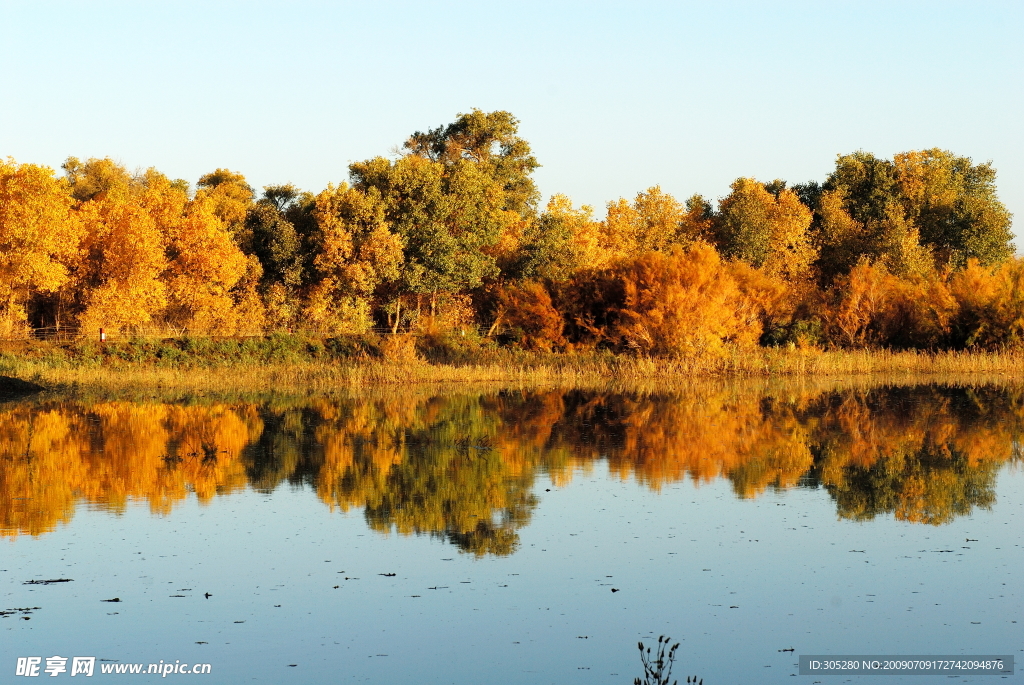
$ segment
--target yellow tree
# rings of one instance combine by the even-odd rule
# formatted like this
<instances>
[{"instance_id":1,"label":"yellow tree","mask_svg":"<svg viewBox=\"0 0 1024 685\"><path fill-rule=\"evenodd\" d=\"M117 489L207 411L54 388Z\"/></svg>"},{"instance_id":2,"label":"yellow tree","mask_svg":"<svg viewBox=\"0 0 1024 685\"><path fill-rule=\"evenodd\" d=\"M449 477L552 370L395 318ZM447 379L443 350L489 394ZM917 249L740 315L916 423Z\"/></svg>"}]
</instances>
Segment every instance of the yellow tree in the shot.
<instances>
[{"instance_id":1,"label":"yellow tree","mask_svg":"<svg viewBox=\"0 0 1024 685\"><path fill-rule=\"evenodd\" d=\"M29 164L19 164L10 160L0 160L0 334L6 335L25 330L27 315L26 307L35 293L56 291L69 280L68 263L76 258L81 239L81 226L70 213L72 200L66 183L55 177L50 168Z\"/></svg>"},{"instance_id":2,"label":"yellow tree","mask_svg":"<svg viewBox=\"0 0 1024 685\"><path fill-rule=\"evenodd\" d=\"M685 213L684 207L671 195L663 192L658 185L638 194L634 201L634 206L639 222L635 236L637 252L644 252L653 250L664 251L672 245L681 243L680 229Z\"/></svg>"},{"instance_id":3,"label":"yellow tree","mask_svg":"<svg viewBox=\"0 0 1024 685\"><path fill-rule=\"evenodd\" d=\"M166 304L166 288L159 278L166 266L162 240L153 218L129 198L109 196L100 201L90 201L78 211L88 232L87 243L89 250L92 276L95 286L83 293L85 309L78 321L87 332L102 327L113 332L128 330L152 322Z\"/></svg>"},{"instance_id":4,"label":"yellow tree","mask_svg":"<svg viewBox=\"0 0 1024 685\"><path fill-rule=\"evenodd\" d=\"M714 210L710 202L698 194L694 194L685 203L686 210L681 219L679 230L679 242L685 246L688 246L699 239L709 243L713 237L713 224Z\"/></svg>"},{"instance_id":5,"label":"yellow tree","mask_svg":"<svg viewBox=\"0 0 1024 685\"><path fill-rule=\"evenodd\" d=\"M215 214L217 207L209 198L200 197L188 204L169 232L170 259L166 275L169 298L168 322L198 332L235 333L239 323L232 290L247 271L250 262L233 241L222 221Z\"/></svg>"},{"instance_id":6,"label":"yellow tree","mask_svg":"<svg viewBox=\"0 0 1024 685\"><path fill-rule=\"evenodd\" d=\"M151 323L160 316L167 302L166 288L161 279L167 265L164 236L157 218L164 220L173 207L185 204L181 198L145 197L159 191L149 190L122 167L109 159L80 162L72 158L65 165L74 196L80 200L76 213L84 226L86 258L81 264L80 279L83 287L79 295L82 312L78 322L86 332L102 327L114 332L129 330Z\"/></svg>"},{"instance_id":7,"label":"yellow tree","mask_svg":"<svg viewBox=\"0 0 1024 685\"><path fill-rule=\"evenodd\" d=\"M242 174L225 169L220 169L202 176L197 183L196 200L204 199L208 201L212 213L220 219L230 231L234 231L245 222L246 215L254 200L254 191Z\"/></svg>"},{"instance_id":8,"label":"yellow tree","mask_svg":"<svg viewBox=\"0 0 1024 685\"><path fill-rule=\"evenodd\" d=\"M617 258L621 258L635 253L637 227L639 223L639 215L624 197L607 204L606 217L602 224L603 244L609 252Z\"/></svg>"},{"instance_id":9,"label":"yellow tree","mask_svg":"<svg viewBox=\"0 0 1024 685\"><path fill-rule=\"evenodd\" d=\"M304 312L307 320L323 330L331 332L364 332L372 323L370 307L373 296L381 285L398 282L403 261L403 240L391 231L385 216L385 209L375 188L363 193L344 184L339 187L330 186L316 197L314 213L317 229L314 241L316 254L312 259L316 277L307 295Z\"/></svg>"},{"instance_id":10,"label":"yellow tree","mask_svg":"<svg viewBox=\"0 0 1024 685\"><path fill-rule=\"evenodd\" d=\"M622 198L608 204L606 218L602 225L606 248L620 257L636 256L648 251L664 251L677 244L688 245L696 236L689 235L686 209L671 195L663 192L658 185L638 194L632 204Z\"/></svg>"},{"instance_id":11,"label":"yellow tree","mask_svg":"<svg viewBox=\"0 0 1024 685\"><path fill-rule=\"evenodd\" d=\"M819 266L822 277L828 281L841 274L847 273L855 266L863 254L875 254L869 247L870 239L863 224L852 217L844 206L846 202L846 193L842 188L823 192L818 205L818 218L817 245L819 252Z\"/></svg>"}]
</instances>

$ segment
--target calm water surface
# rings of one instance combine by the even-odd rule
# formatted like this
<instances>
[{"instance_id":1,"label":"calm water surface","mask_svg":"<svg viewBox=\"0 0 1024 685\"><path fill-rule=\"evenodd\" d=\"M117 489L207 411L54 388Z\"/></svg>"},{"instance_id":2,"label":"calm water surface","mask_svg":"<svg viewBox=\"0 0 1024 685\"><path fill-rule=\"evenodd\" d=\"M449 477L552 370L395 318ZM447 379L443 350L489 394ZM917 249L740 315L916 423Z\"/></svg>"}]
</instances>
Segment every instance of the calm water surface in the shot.
<instances>
[{"instance_id":1,"label":"calm water surface","mask_svg":"<svg viewBox=\"0 0 1024 685\"><path fill-rule=\"evenodd\" d=\"M1014 654L1024 659L1024 615L1021 602L1024 392L1020 387L924 385L837 390L716 388L650 395L585 392L482 393L224 403L197 400L180 403L48 400L0 405L0 681L14 680L17 656L94 656L122 663L184 662L213 664L205 683L629 683L642 672L635 644L666 634L681 642L675 675L700 675L708 683L789 683L799 654ZM797 682L847 682L849 678L798 677ZM918 675L905 681L921 684L940 680ZM990 682L999 676L951 679Z\"/></svg>"}]
</instances>

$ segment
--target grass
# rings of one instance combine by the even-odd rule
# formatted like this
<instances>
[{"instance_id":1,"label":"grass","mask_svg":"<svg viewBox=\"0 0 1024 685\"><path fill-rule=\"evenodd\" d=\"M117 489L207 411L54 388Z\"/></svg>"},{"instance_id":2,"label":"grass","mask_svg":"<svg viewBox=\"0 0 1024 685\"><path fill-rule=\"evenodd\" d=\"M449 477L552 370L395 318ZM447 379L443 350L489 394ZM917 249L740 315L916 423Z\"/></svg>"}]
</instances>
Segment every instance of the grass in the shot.
<instances>
[{"instance_id":1,"label":"grass","mask_svg":"<svg viewBox=\"0 0 1024 685\"><path fill-rule=\"evenodd\" d=\"M60 389L99 389L118 392L158 390L177 392L280 393L307 394L413 384L449 385L492 384L515 387L592 387L614 385L634 387L680 384L699 378L818 378L859 376L882 376L908 382L931 376L959 377L980 381L1024 379L1024 351L992 352L929 352L876 350L830 351L771 348L732 350L726 358L664 359L592 351L561 353L534 353L487 346L438 346L422 349L422 340L359 338L314 339L276 334L267 338L139 340L102 344L93 342L57 343L42 341L8 341L0 344L0 373Z\"/></svg>"}]
</instances>

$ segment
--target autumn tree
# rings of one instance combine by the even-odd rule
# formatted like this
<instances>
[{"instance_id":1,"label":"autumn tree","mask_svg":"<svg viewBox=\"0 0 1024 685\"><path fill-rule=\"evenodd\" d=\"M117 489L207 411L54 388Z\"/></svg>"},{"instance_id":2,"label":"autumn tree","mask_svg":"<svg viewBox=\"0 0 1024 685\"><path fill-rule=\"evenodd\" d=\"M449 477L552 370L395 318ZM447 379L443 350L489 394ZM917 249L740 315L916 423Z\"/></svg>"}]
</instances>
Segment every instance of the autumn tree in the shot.
<instances>
[{"instance_id":1,"label":"autumn tree","mask_svg":"<svg viewBox=\"0 0 1024 685\"><path fill-rule=\"evenodd\" d=\"M201 198L188 203L169 230L168 251L170 257L165 278L169 297L167 323L195 332L214 333L235 333L240 323L232 290L247 271L248 264L245 256L233 241L224 223L216 214L216 208L209 199Z\"/></svg>"},{"instance_id":2,"label":"autumn tree","mask_svg":"<svg viewBox=\"0 0 1024 685\"><path fill-rule=\"evenodd\" d=\"M81 224L71 212L72 201L67 183L57 178L50 168L28 164L19 164L10 160L0 160L0 336L22 333L29 320L29 304L34 295L41 293L57 293L71 278L68 265L77 262L79 246L82 237ZM57 306L48 318L59 326L61 322L62 306Z\"/></svg>"},{"instance_id":3,"label":"autumn tree","mask_svg":"<svg viewBox=\"0 0 1024 685\"><path fill-rule=\"evenodd\" d=\"M225 169L219 169L204 175L197 182L196 200L207 200L207 205L214 215L218 217L233 234L241 232L247 213L255 200L255 193L242 174Z\"/></svg>"},{"instance_id":4,"label":"autumn tree","mask_svg":"<svg viewBox=\"0 0 1024 685\"><path fill-rule=\"evenodd\" d=\"M881 262L872 263L864 257L850 272L837 278L827 294L824 312L827 334L834 345L846 347L874 346L904 348L933 348L945 344L958 306L944 280L937 274L902 278L894 274Z\"/></svg>"},{"instance_id":5,"label":"autumn tree","mask_svg":"<svg viewBox=\"0 0 1024 685\"><path fill-rule=\"evenodd\" d=\"M395 286L399 280L404 259L401 237L392 232L385 218L384 206L377 191L364 194L344 184L339 187L330 186L315 197L314 214L316 229L311 238L312 260L310 268L310 286L304 311L307 320L324 329L336 332L363 332L373 323L371 308L378 294L385 300L393 299ZM394 328L398 323L399 311L395 311Z\"/></svg>"},{"instance_id":6,"label":"autumn tree","mask_svg":"<svg viewBox=\"0 0 1024 685\"><path fill-rule=\"evenodd\" d=\"M520 260L511 275L523 278L540 278L559 281L568 279L574 272L587 267L593 268L607 265L613 254L602 243L601 224L592 218L592 208L586 205L575 209L570 198L564 195L557 194L551 197L545 209L535 221L529 223L521 251Z\"/></svg>"},{"instance_id":7,"label":"autumn tree","mask_svg":"<svg viewBox=\"0 0 1024 685\"><path fill-rule=\"evenodd\" d=\"M817 202L814 232L821 251L821 272L826 282L852 268L861 257L884 263L891 272L904 276L926 274L930 269L947 265L961 269L972 257L984 264L996 264L1012 255L1009 214L996 195L995 172L990 163L974 165L970 159L937 149L901 153L889 161L861 151L838 157L835 170L813 196Z\"/></svg>"},{"instance_id":8,"label":"autumn tree","mask_svg":"<svg viewBox=\"0 0 1024 685\"><path fill-rule=\"evenodd\" d=\"M252 234L247 219L255 201L255 192L241 173L218 167L214 172L203 175L198 181L194 202L204 206L221 221L235 244L241 249L245 261L243 274L230 290L235 316L235 327L238 332L258 333L264 330L266 322L266 310L260 293L264 275L263 265L253 250Z\"/></svg>"},{"instance_id":9,"label":"autumn tree","mask_svg":"<svg viewBox=\"0 0 1024 685\"><path fill-rule=\"evenodd\" d=\"M811 212L783 182L777 181L767 186L750 178L739 178L732 185L732 192L720 201L713 227L715 239L723 256L745 261L758 268L764 268L769 274L794 279L806 277L816 256L808 231L812 218Z\"/></svg>"},{"instance_id":10,"label":"autumn tree","mask_svg":"<svg viewBox=\"0 0 1024 685\"><path fill-rule=\"evenodd\" d=\"M168 325L193 331L231 333L238 327L237 296L231 291L247 271L248 263L217 212L224 208L208 191L209 183L191 200L185 183L170 179L154 169L132 174L111 159L81 161L71 158L64 164L72 194L78 201L75 213L84 227L84 256L75 269L78 286L76 294L80 325L87 330L103 327L112 332L133 331L148 325Z\"/></svg>"},{"instance_id":11,"label":"autumn tree","mask_svg":"<svg viewBox=\"0 0 1024 685\"><path fill-rule=\"evenodd\" d=\"M85 230L85 256L77 274L81 287L77 294L81 314L78 321L84 329L105 328L113 332L133 329L157 321L167 303L167 289L161 277L167 267L166 242L158 219L181 209L187 200L184 193L168 184L150 189L144 180L133 178L124 167L108 159L92 159L82 163L71 157L64 165L75 198L79 200L76 212Z\"/></svg>"},{"instance_id":12,"label":"autumn tree","mask_svg":"<svg viewBox=\"0 0 1024 685\"><path fill-rule=\"evenodd\" d=\"M607 215L601 227L604 245L617 257L634 257L648 251L666 251L675 246L689 246L695 239L708 237L704 234L705 207L702 198L695 196L684 206L671 195L662 191L660 186L654 186L638 194L631 204L622 198L607 205Z\"/></svg>"},{"instance_id":13,"label":"autumn tree","mask_svg":"<svg viewBox=\"0 0 1024 685\"><path fill-rule=\"evenodd\" d=\"M896 180L908 218L919 232L921 243L934 250L939 263L963 267L969 259L976 259L983 265L997 264L1012 256L1011 216L997 196L995 184L996 171L990 162L975 165L970 158L957 156L951 152L934 148L929 150L905 152L895 155L893 162Z\"/></svg>"},{"instance_id":14,"label":"autumn tree","mask_svg":"<svg viewBox=\"0 0 1024 685\"><path fill-rule=\"evenodd\" d=\"M515 346L526 349L550 352L565 347L567 341L563 335L564 321L562 314L555 308L550 294L544 284L536 281L529 281L521 283L506 283L498 286L496 296L495 328L500 328Z\"/></svg>"},{"instance_id":15,"label":"autumn tree","mask_svg":"<svg viewBox=\"0 0 1024 685\"><path fill-rule=\"evenodd\" d=\"M468 114L460 114L454 123L423 132L415 132L403 146L411 154L441 163L447 169L453 169L465 162L470 162L479 167L484 175L497 184L501 192L500 208L526 217L534 214L539 193L530 174L540 166L532 154L529 144L518 136L518 120L508 112L498 111L488 113L475 109Z\"/></svg>"}]
</instances>

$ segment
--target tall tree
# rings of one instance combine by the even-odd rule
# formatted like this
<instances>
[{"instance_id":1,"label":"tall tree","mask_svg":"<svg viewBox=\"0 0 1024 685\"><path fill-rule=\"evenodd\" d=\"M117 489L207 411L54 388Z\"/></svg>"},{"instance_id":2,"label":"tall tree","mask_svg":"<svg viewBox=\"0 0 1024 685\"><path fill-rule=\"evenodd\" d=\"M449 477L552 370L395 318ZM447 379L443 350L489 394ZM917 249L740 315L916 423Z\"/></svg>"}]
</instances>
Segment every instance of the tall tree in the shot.
<instances>
[{"instance_id":1,"label":"tall tree","mask_svg":"<svg viewBox=\"0 0 1024 685\"><path fill-rule=\"evenodd\" d=\"M79 323L85 329L105 328L111 331L130 330L158 321L167 303L167 289L161 277L167 267L165 224L169 217L184 206L187 196L169 183L157 184L154 174L142 179L132 178L124 168L109 159L95 160L80 163L72 158L64 165L75 197L80 200L77 211L85 229L84 245L86 254L78 274L81 285L78 296L81 313Z\"/></svg>"},{"instance_id":2,"label":"tall tree","mask_svg":"<svg viewBox=\"0 0 1024 685\"><path fill-rule=\"evenodd\" d=\"M70 277L68 264L77 261L82 226L71 213L72 198L67 183L56 177L50 168L29 164L18 164L12 160L0 160L0 331L8 335L15 333L27 323L29 301L36 293L54 293L67 283ZM59 307L55 315L59 317Z\"/></svg>"},{"instance_id":3,"label":"tall tree","mask_svg":"<svg viewBox=\"0 0 1024 685\"><path fill-rule=\"evenodd\" d=\"M204 175L198 180L196 198L206 198L212 211L233 233L237 233L245 220L247 212L253 203L255 195L254 191L242 174L225 169L219 168L213 172Z\"/></svg>"},{"instance_id":4,"label":"tall tree","mask_svg":"<svg viewBox=\"0 0 1024 685\"><path fill-rule=\"evenodd\" d=\"M529 224L521 254L521 261L514 275L523 278L542 278L559 281L568 279L577 271L583 268L599 268L607 265L612 253L602 243L601 224L593 219L591 206L573 207L571 199L564 195L554 195L550 199L545 210L536 221Z\"/></svg>"},{"instance_id":5,"label":"tall tree","mask_svg":"<svg viewBox=\"0 0 1024 685\"><path fill-rule=\"evenodd\" d=\"M929 150L905 152L896 155L893 163L907 218L912 221L919 232L922 243L934 250L939 261L961 267L970 259L976 259L983 264L996 264L1012 256L1010 228L1012 217L998 198L995 185L996 171L990 162L974 165L970 158L957 156L948 151L935 148Z\"/></svg>"},{"instance_id":6,"label":"tall tree","mask_svg":"<svg viewBox=\"0 0 1024 685\"><path fill-rule=\"evenodd\" d=\"M463 162L470 162L482 168L486 176L499 183L502 193L501 208L518 213L525 217L535 214L539 193L530 174L540 166L532 154L529 144L518 136L518 120L507 111L484 112L474 108L469 114L460 114L454 123L423 132L415 132L403 146L409 153L442 163L447 168L452 168Z\"/></svg>"},{"instance_id":7,"label":"tall tree","mask_svg":"<svg viewBox=\"0 0 1024 685\"><path fill-rule=\"evenodd\" d=\"M526 142L517 136L518 121L506 112L485 113L478 110L462 115L451 125L412 135L405 144L406 154L393 161L380 157L350 165L350 173L354 189L365 194L378 193L384 208L384 217L393 232L400 236L406 248L402 273L403 289L411 293L461 292L480 286L485 279L498 275L496 248L508 234L523 231L523 223L532 219L538 194L529 174L538 166Z\"/></svg>"},{"instance_id":8,"label":"tall tree","mask_svg":"<svg viewBox=\"0 0 1024 685\"><path fill-rule=\"evenodd\" d=\"M313 212L317 227L310 240L312 257L309 273L310 286L306 296L305 319L322 329L337 332L362 332L372 324L371 308L376 295L387 301L394 299L394 288L400 277L404 257L401 237L392 232L385 218L383 204L377 192L365 194L343 184L339 187L330 186L316 196Z\"/></svg>"},{"instance_id":9,"label":"tall tree","mask_svg":"<svg viewBox=\"0 0 1024 685\"><path fill-rule=\"evenodd\" d=\"M1012 255L1010 227L1011 217L996 195L995 172L990 163L975 165L970 160L939 149L900 153L892 160L881 159L864 151L838 156L835 169L820 189L810 188L818 202L815 231L822 255L822 275L826 281L849 270L862 257L885 262L891 271L902 274L918 273L943 264L961 268L972 258L986 264L997 264Z\"/></svg>"},{"instance_id":10,"label":"tall tree","mask_svg":"<svg viewBox=\"0 0 1024 685\"><path fill-rule=\"evenodd\" d=\"M792 191L784 188L784 183L777 181L767 186L750 178L739 178L732 185L732 192L720 202L714 225L715 238L724 256L745 261L758 268L763 268L771 275L798 278L807 276L816 255L808 231L812 218L811 212Z\"/></svg>"},{"instance_id":11,"label":"tall tree","mask_svg":"<svg viewBox=\"0 0 1024 685\"><path fill-rule=\"evenodd\" d=\"M218 207L211 199L201 196L187 204L182 213L170 228L168 238L169 261L165 278L169 293L168 322L193 332L218 333L236 333L239 322L232 290L246 273L248 265L246 258L217 214Z\"/></svg>"}]
</instances>

